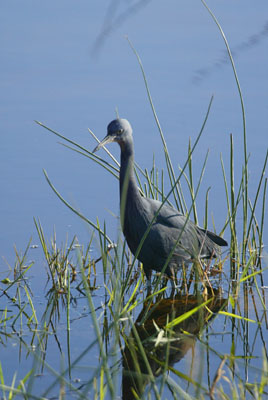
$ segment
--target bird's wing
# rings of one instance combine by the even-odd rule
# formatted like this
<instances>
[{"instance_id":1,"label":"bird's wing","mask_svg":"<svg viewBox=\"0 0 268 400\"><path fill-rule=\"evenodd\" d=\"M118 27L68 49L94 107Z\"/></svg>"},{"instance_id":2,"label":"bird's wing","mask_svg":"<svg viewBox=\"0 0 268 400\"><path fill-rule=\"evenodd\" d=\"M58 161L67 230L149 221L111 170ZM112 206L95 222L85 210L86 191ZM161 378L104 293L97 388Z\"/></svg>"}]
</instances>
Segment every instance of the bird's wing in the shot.
<instances>
[{"instance_id":1,"label":"bird's wing","mask_svg":"<svg viewBox=\"0 0 268 400\"><path fill-rule=\"evenodd\" d=\"M172 259L176 264L180 264L183 262L188 262L193 258L198 256L199 252L199 241L195 225L182 214L170 206L164 204L156 217L156 219L148 235L147 247L151 249L150 256L154 261L154 267L159 263L157 270L160 270L170 253L174 251ZM145 206L147 210L147 216L150 216L150 221L153 219L162 203L156 200L146 199L150 201ZM173 248L176 243L176 249Z\"/></svg>"},{"instance_id":2,"label":"bird's wing","mask_svg":"<svg viewBox=\"0 0 268 400\"><path fill-rule=\"evenodd\" d=\"M178 229L182 229L187 219L184 215L179 212L172 207L166 204L164 204L157 215L155 223L163 225L167 227ZM162 203L160 201L151 199L147 199L148 203L149 201L148 207L151 211L151 220L155 216Z\"/></svg>"},{"instance_id":3,"label":"bird's wing","mask_svg":"<svg viewBox=\"0 0 268 400\"><path fill-rule=\"evenodd\" d=\"M159 240L165 241L165 248L170 250L177 241L176 252L174 253L178 253L179 258L187 259L191 255L192 259L198 256L206 258L211 257L209 255L218 253L218 246L225 245L226 242L221 238L216 235L197 226L189 219L170 206L164 204L159 212L153 225L152 230L155 231L156 235L160 236ZM151 219L155 216L161 204L161 202L154 200L150 200L149 207L152 213Z\"/></svg>"}]
</instances>

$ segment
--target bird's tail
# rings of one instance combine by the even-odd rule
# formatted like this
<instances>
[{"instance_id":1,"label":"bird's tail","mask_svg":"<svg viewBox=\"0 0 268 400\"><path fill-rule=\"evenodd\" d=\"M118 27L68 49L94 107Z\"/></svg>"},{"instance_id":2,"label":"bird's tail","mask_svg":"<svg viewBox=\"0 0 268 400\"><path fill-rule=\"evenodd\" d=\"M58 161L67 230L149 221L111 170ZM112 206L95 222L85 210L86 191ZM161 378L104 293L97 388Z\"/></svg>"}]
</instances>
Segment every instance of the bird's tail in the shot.
<instances>
[{"instance_id":1,"label":"bird's tail","mask_svg":"<svg viewBox=\"0 0 268 400\"><path fill-rule=\"evenodd\" d=\"M212 232L209 231L205 229L203 229L199 227L200 230L206 234L209 239L210 239L216 244L220 246L228 246L228 244L224 239L217 235Z\"/></svg>"}]
</instances>

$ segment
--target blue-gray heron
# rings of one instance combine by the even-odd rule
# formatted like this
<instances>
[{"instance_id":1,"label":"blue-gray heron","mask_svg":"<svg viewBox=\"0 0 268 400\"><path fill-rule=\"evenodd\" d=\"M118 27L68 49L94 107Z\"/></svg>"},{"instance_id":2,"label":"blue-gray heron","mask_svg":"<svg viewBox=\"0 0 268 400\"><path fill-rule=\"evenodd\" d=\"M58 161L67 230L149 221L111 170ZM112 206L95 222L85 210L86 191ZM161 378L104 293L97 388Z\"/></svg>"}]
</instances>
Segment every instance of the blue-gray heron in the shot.
<instances>
[{"instance_id":1,"label":"blue-gray heron","mask_svg":"<svg viewBox=\"0 0 268 400\"><path fill-rule=\"evenodd\" d=\"M132 253L135 254L142 239L150 223L155 219L149 231L137 257L143 264L144 271L147 278L147 285L150 286L152 270L158 271L162 271L169 256L172 251L174 251L165 270L166 275L171 278L173 286L174 274L174 268L181 266L183 264L187 265L197 259L209 259L218 255L220 250L220 246L228 246L227 242L222 238L207 230L203 229L196 225L185 216L172 207L165 203L160 210L161 202L156 200L144 197L140 193L134 175L134 148L131 124L125 119L116 119L109 123L106 136L92 152L95 152L105 145L111 142L116 142L120 145L121 151L120 184L120 193L121 211L121 226L128 245Z\"/></svg>"}]
</instances>

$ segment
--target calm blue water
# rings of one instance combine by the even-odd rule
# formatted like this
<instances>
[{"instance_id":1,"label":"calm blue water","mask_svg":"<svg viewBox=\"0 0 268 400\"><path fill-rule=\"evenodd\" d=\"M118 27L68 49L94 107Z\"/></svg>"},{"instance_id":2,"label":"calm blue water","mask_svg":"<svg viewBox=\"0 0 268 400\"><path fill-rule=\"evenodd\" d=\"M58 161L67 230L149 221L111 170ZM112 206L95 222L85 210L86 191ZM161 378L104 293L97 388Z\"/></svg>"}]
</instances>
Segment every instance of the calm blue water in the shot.
<instances>
[{"instance_id":1,"label":"calm blue water","mask_svg":"<svg viewBox=\"0 0 268 400\"><path fill-rule=\"evenodd\" d=\"M116 106L121 117L129 118L134 130L136 160L143 167L151 168L153 152L160 167L164 166L161 142L153 117L138 64L124 36L128 35L142 59L155 105L175 167L185 162L189 137L193 140L199 132L212 94L214 101L205 131L194 156L194 170L197 178L208 147L210 152L202 188L198 198L200 217L202 223L206 189L211 185L210 206L218 231L223 225L227 215L220 162L221 152L228 171L229 134L233 132L236 151L235 161L238 181L241 175L241 165L243 161L242 134L242 118L239 98L230 64L225 62L225 46L216 26L200 1L146 1L136 10L134 1L108 2L105 8L102 2L76 1L38 2L30 0L26 2L14 1L0 2L0 44L1 48L0 115L1 142L0 151L0 181L1 189L0 212L1 223L0 240L0 255L13 264L14 257L13 244L23 251L32 235L34 244L38 242L33 221L34 216L40 218L46 236L50 237L55 225L59 242L64 242L68 232L71 238L76 233L80 242L87 243L91 230L61 204L46 182L42 171L43 167L57 188L68 201L91 219L106 220L110 236L116 238L117 221L110 212L118 215L118 184L109 174L93 163L59 145L58 139L34 123L38 120L90 149L96 144L87 131L88 126L100 138L105 137L107 123L114 118ZM251 0L237 1L209 2L222 26L232 48L246 107L248 142L250 156L250 194L255 194L267 146L268 106L268 51L268 5L266 0L260 0L252 7ZM39 259L32 274L40 274L43 267L42 255L31 250L30 257ZM110 148L118 158L120 150L114 145ZM1 259L0 271L7 271L6 263ZM106 19L109 4L111 17ZM267 228L265 228L265 242L267 245Z\"/></svg>"}]
</instances>

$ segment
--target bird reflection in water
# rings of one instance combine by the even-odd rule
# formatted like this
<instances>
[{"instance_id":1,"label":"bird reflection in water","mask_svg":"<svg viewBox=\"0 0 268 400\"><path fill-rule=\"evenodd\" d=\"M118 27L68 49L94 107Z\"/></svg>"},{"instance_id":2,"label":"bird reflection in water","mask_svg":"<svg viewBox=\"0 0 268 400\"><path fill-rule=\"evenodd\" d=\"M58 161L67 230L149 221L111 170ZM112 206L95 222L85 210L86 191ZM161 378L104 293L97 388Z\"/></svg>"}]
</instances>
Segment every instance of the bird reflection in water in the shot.
<instances>
[{"instance_id":1,"label":"bird reflection in water","mask_svg":"<svg viewBox=\"0 0 268 400\"><path fill-rule=\"evenodd\" d=\"M221 297L219 291L214 290L214 292L209 294L196 296L194 295L179 295L169 298L163 298L151 304L145 304L134 325L129 335L125 340L126 345L123 351L122 397L125 400L135 399L139 398L144 392L151 379L145 360L147 358L151 372L154 377L160 376L164 371L167 358L168 362L167 368L171 367L185 356L189 349L192 349L192 358L194 358L194 350L196 339L196 335L202 330L209 320L215 316L217 312L227 304L227 300ZM196 312L175 326L170 331L165 329L168 323L206 302L209 299L208 308L202 307ZM146 356L140 350L139 344L137 340L137 334Z\"/></svg>"}]
</instances>

